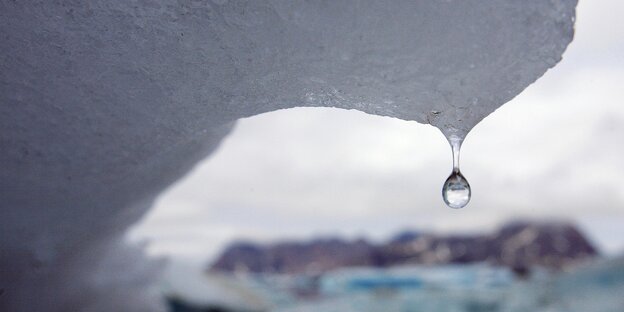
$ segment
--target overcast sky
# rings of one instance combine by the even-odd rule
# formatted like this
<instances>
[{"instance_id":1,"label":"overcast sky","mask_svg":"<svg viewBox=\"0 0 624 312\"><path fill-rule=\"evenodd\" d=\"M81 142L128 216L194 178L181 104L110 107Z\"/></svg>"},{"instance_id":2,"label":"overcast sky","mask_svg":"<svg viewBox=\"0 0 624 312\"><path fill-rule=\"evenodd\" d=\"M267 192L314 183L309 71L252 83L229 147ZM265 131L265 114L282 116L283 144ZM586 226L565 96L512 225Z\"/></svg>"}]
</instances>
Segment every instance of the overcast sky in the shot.
<instances>
[{"instance_id":1,"label":"overcast sky","mask_svg":"<svg viewBox=\"0 0 624 312\"><path fill-rule=\"evenodd\" d=\"M307 238L320 235L365 236L372 239L383 239L400 230L410 228L442 232L487 231L499 226L501 222L518 217L573 219L607 252L624 251L624 24L624 0L592 0L579 2L575 37L559 64L521 94L478 124L468 136L462 149L461 168L473 188L473 199L462 211L446 208L441 197L441 186L451 170L451 154L447 141L437 129L428 125L336 109L304 108L279 111L240 120L232 133L217 151L161 196L152 210L130 233L132 239L149 240L151 253L201 261L212 258L232 239L250 239L260 241L288 238Z\"/></svg>"}]
</instances>

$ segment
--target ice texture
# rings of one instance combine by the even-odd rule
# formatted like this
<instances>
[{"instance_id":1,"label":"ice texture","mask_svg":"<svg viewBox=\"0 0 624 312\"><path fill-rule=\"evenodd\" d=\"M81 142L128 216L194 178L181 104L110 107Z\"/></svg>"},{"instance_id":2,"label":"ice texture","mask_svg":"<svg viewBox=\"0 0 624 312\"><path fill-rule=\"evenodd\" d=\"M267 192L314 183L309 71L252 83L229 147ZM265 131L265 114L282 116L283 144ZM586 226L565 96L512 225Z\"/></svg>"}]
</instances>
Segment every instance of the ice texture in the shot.
<instances>
[{"instance_id":1,"label":"ice texture","mask_svg":"<svg viewBox=\"0 0 624 312\"><path fill-rule=\"evenodd\" d=\"M520 92L558 62L572 37L576 0L481 1L477 0L426 1L244 1L156 0L32 1L0 1L0 311L66 311L101 299L80 297L86 290L109 285L87 277L107 266L113 272L119 268L104 261L93 261L92 246L117 246L100 255L125 249L115 243L121 233L147 210L155 196L217 147L236 119L294 106L331 106L432 124L447 134L465 135L480 120Z\"/></svg>"}]
</instances>

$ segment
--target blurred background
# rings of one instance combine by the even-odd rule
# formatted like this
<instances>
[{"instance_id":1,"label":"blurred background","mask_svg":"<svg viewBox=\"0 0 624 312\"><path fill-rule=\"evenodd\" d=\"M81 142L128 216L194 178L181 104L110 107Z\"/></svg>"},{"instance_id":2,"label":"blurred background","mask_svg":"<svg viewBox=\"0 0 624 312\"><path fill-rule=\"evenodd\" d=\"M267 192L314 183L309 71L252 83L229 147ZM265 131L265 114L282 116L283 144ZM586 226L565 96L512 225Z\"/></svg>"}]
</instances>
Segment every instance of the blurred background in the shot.
<instances>
[{"instance_id":1,"label":"blurred background","mask_svg":"<svg viewBox=\"0 0 624 312\"><path fill-rule=\"evenodd\" d=\"M624 311L624 192L622 160L624 156L624 87L624 29L621 25L624 1L579 1L575 37L560 63L517 97L486 118L471 131L462 147L461 168L472 187L473 197L468 207L456 211L445 206L441 196L441 187L451 170L451 150L444 136L432 126L338 109L302 108L277 111L241 120L216 152L163 194L149 214L127 234L128 241L144 243L150 255L166 259L167 271L162 290L172 311L617 311Z\"/></svg>"}]
</instances>

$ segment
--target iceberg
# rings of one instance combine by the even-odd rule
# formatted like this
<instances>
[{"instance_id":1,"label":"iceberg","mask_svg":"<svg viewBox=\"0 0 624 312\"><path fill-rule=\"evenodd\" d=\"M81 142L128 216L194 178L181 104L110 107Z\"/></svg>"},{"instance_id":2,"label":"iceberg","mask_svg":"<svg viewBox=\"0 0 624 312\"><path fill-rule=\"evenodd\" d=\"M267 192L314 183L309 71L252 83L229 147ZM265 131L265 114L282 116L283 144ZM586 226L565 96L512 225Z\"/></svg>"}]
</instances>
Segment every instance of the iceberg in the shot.
<instances>
[{"instance_id":1,"label":"iceberg","mask_svg":"<svg viewBox=\"0 0 624 312\"><path fill-rule=\"evenodd\" d=\"M310 298L297 293L297 276L290 276L290 287L276 287L273 281L284 276L259 275L244 280L250 285L260 285L265 292L265 297L273 301L274 311L409 311L508 312L619 312L624 305L621 294L624 289L623 257L577 266L570 271L554 273L537 267L530 277L519 277L509 269L481 264L454 266L408 266L392 268L354 268L336 270L315 278L315 296Z\"/></svg>"},{"instance_id":2,"label":"iceberg","mask_svg":"<svg viewBox=\"0 0 624 312\"><path fill-rule=\"evenodd\" d=\"M5 1L0 4L0 154L0 311L108 311L115 302L127 302L145 298L134 293L151 280L142 268L135 278L119 272L136 272L140 252L119 243L121 234L147 211L157 195L215 149L237 119L296 106L330 106L436 125L444 134L464 136L479 121L527 87L558 62L572 39L576 0L478 1L328 1L111 1ZM126 311L143 311L142 303L126 303Z\"/></svg>"}]
</instances>

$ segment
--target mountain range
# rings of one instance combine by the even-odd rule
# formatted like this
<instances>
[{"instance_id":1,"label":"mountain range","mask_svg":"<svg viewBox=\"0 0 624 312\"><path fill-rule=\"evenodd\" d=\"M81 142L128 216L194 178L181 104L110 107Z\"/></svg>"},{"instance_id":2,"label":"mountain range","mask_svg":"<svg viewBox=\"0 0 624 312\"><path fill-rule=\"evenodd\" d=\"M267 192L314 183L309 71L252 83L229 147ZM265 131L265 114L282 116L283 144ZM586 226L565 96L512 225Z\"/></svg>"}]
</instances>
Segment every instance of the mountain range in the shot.
<instances>
[{"instance_id":1,"label":"mountain range","mask_svg":"<svg viewBox=\"0 0 624 312\"><path fill-rule=\"evenodd\" d=\"M413 264L430 265L486 262L491 264L509 267L517 273L521 274L535 266L539 266L554 269L560 269L591 258L598 254L597 250L574 225L566 222L536 222L520 221L506 224L493 233L478 235L438 235L430 233L407 231L400 233L390 240L380 244L374 244L364 239L348 240L337 238L323 238L303 242L291 241L264 245L251 242L238 242L231 244L209 268L211 271L230 272L304 274L319 274L339 268L364 266L383 267Z\"/></svg>"}]
</instances>

